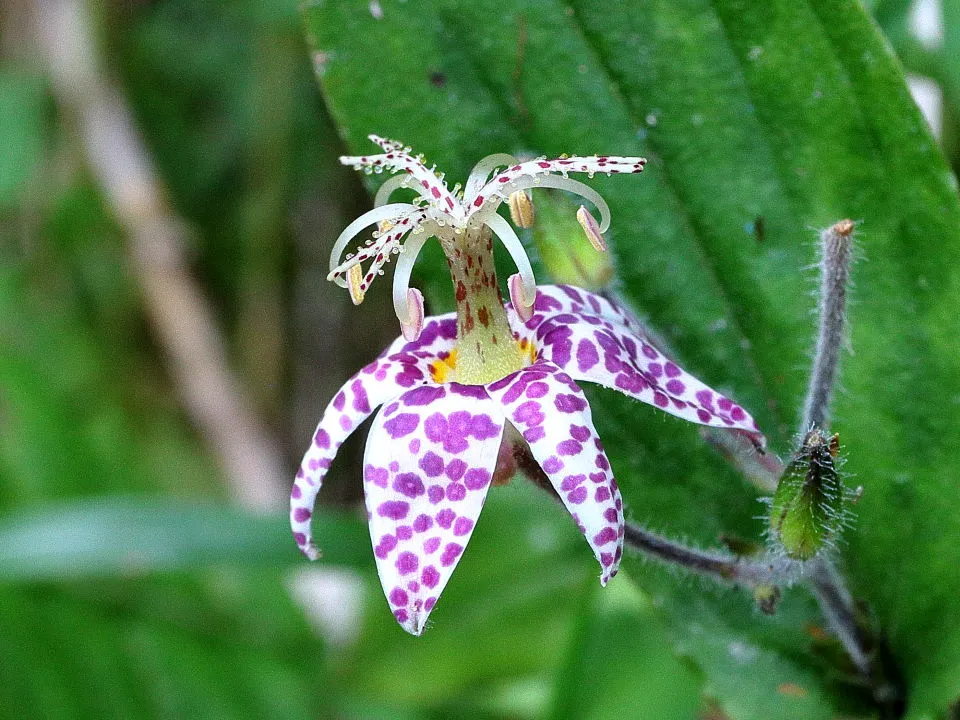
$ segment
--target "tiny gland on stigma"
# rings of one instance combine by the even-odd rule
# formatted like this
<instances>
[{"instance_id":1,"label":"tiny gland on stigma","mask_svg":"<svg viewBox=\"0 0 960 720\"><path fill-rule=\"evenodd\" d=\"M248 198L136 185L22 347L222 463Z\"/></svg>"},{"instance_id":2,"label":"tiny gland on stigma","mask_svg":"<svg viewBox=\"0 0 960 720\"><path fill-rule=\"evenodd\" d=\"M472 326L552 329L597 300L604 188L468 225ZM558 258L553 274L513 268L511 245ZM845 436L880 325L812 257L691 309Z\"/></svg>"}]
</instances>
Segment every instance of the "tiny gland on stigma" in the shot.
<instances>
[{"instance_id":1,"label":"tiny gland on stigma","mask_svg":"<svg viewBox=\"0 0 960 720\"><path fill-rule=\"evenodd\" d=\"M503 201L507 201L514 226L529 228L536 218L529 188L557 188L578 194L598 208L600 222L582 205L576 215L588 240L599 252L607 249L602 234L609 227L610 213L607 204L594 189L568 177L568 173L641 173L646 162L645 158L607 156L543 158L522 162L505 153L490 155L475 165L462 190L457 186L450 192L443 178L401 144L371 134L370 139L384 151L378 155L342 157L340 162L366 172L398 172L381 186L375 198L375 208L348 225L333 245L328 278L348 289L353 303L359 304L391 255L398 254L393 287L394 309L406 340L413 341L420 335L424 319L422 294L408 285L418 253L429 238L436 236L445 254L452 277L458 313L457 382L483 385L529 364L529 359L518 347L505 315L493 260L493 235L497 236L513 259L518 271L507 280L511 300L521 319L529 319L538 292L530 262L512 226L496 212ZM377 229L356 254L342 255L351 239L376 223ZM412 189L419 197L408 203L389 203L394 191Z\"/></svg>"}]
</instances>

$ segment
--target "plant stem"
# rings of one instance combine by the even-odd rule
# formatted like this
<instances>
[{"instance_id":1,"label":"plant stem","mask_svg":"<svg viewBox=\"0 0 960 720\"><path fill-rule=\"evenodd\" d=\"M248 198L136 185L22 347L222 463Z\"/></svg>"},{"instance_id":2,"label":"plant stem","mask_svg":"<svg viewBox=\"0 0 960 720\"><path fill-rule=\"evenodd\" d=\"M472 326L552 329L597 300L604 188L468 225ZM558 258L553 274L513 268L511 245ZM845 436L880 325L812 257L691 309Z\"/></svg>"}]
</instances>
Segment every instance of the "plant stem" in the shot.
<instances>
[{"instance_id":1,"label":"plant stem","mask_svg":"<svg viewBox=\"0 0 960 720\"><path fill-rule=\"evenodd\" d=\"M838 363L846 322L846 292L849 279L851 261L852 235L854 224L851 220L841 220L821 233L821 276L818 336L813 365L803 412L803 420L800 428L803 433L815 426L823 428L828 424L830 404L836 380Z\"/></svg>"},{"instance_id":2,"label":"plant stem","mask_svg":"<svg viewBox=\"0 0 960 720\"><path fill-rule=\"evenodd\" d=\"M626 523L624 541L628 546L662 562L678 566L722 583L728 583L751 590L764 612L773 613L780 596L779 583L789 580L787 569L771 561L752 561L731 554L714 551L706 551L686 546L635 524Z\"/></svg>"}]
</instances>

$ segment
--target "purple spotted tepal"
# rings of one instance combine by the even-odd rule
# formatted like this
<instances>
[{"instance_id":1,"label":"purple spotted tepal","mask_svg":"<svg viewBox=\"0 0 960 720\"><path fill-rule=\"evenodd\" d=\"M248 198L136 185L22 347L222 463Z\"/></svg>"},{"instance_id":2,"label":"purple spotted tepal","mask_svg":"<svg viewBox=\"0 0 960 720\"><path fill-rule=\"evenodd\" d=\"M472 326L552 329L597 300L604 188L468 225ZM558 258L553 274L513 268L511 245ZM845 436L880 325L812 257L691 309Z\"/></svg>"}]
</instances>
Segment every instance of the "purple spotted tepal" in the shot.
<instances>
[{"instance_id":1,"label":"purple spotted tepal","mask_svg":"<svg viewBox=\"0 0 960 720\"><path fill-rule=\"evenodd\" d=\"M398 144L375 138L386 154L342 159L345 164L403 170L408 174L387 180L377 197L378 207L349 226L333 249L331 279L345 280L356 302L405 234L417 234L398 264L394 303L405 332L378 359L350 378L326 409L291 491L291 523L298 547L313 560L320 555L311 540L311 518L316 495L341 442L380 405L368 437L363 468L365 498L374 553L383 589L396 619L410 634L419 635L469 541L498 466L502 443L525 442L582 532L601 566L601 585L616 574L621 559L624 527L622 500L578 380L591 381L619 391L692 422L744 431L763 441L747 412L666 360L622 309L600 296L568 286L536 287L521 245L495 208L508 196L532 186L561 187L588 197L602 213L602 225L582 209L578 215L588 237L599 248L610 216L604 202L589 187L550 172L639 172L645 162L639 158L565 158L517 164L511 156L495 155L477 164L462 195L448 190L442 180ZM458 312L424 319L419 292L407 288L413 259L426 237L437 236L451 267ZM502 302L493 264L491 228L506 244L521 271L510 279L512 303ZM373 222L385 223L368 248L338 264L348 239ZM389 195L412 178L420 200L411 204L384 205ZM372 269L364 276L358 267L369 259ZM499 165L508 169L488 179Z\"/></svg>"}]
</instances>

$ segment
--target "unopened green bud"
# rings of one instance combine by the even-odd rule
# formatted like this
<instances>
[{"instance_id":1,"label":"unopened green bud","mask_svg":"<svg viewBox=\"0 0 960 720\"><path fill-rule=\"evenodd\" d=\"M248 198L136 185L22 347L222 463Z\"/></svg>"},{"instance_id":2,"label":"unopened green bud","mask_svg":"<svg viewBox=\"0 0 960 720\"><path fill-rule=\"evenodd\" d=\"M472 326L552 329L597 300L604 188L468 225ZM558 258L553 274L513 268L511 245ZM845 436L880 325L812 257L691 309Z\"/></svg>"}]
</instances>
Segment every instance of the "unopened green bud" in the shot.
<instances>
[{"instance_id":1,"label":"unopened green bud","mask_svg":"<svg viewBox=\"0 0 960 720\"><path fill-rule=\"evenodd\" d=\"M772 501L770 516L770 528L772 535L789 557L799 560L808 560L817 554L834 536L842 523L843 503L843 488L835 468L835 459L838 453L838 436L827 437L817 428L807 433L800 448L782 475Z\"/></svg>"},{"instance_id":2,"label":"unopened green bud","mask_svg":"<svg viewBox=\"0 0 960 720\"><path fill-rule=\"evenodd\" d=\"M543 189L537 197L537 217L532 229L532 238L544 266L555 282L574 285L593 291L606 289L615 276L610 254L605 252L598 252L598 241L601 249L605 247L595 219L581 206L570 201L561 191Z\"/></svg>"}]
</instances>

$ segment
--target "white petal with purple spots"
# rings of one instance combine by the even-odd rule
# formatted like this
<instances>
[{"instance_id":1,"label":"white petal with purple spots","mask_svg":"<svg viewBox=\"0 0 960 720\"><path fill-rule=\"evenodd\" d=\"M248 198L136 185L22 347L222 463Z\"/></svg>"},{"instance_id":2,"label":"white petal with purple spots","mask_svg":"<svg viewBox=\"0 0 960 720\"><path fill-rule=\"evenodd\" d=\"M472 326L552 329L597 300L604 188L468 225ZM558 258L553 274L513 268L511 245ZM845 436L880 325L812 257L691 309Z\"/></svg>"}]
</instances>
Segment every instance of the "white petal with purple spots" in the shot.
<instances>
[{"instance_id":1,"label":"white petal with purple spots","mask_svg":"<svg viewBox=\"0 0 960 720\"><path fill-rule=\"evenodd\" d=\"M313 442L303 459L291 491L290 504L291 527L298 546L305 555L314 560L320 555L311 538L311 521L314 503L328 469L342 442L379 406L409 389L431 383L430 364L439 354L452 348L456 330L455 319L451 315L432 319L425 326L420 338L415 343L395 342L382 357L366 366L343 386L326 409L314 434Z\"/></svg>"},{"instance_id":2,"label":"white petal with purple spots","mask_svg":"<svg viewBox=\"0 0 960 720\"><path fill-rule=\"evenodd\" d=\"M539 357L550 361L578 380L587 380L621 392L683 419L696 423L745 431L762 446L763 440L752 417L738 405L706 385L663 356L639 331L624 312L604 298L580 289L563 286L540 286L535 315L525 325L527 332L533 331Z\"/></svg>"},{"instance_id":3,"label":"white petal with purple spots","mask_svg":"<svg viewBox=\"0 0 960 720\"><path fill-rule=\"evenodd\" d=\"M621 497L607 458L593 423L589 406L583 393L570 376L548 362L541 361L487 387L490 396L501 403L507 418L525 437L532 452L587 540L602 568L601 581L603 585L617 573L621 557L624 522Z\"/></svg>"},{"instance_id":4,"label":"white petal with purple spots","mask_svg":"<svg viewBox=\"0 0 960 720\"><path fill-rule=\"evenodd\" d=\"M504 426L503 413L481 386L433 385L412 389L384 407L373 422L364 457L364 486L371 538L383 591L397 620L409 633L420 636L428 617L468 543L487 494L496 463Z\"/></svg>"}]
</instances>

